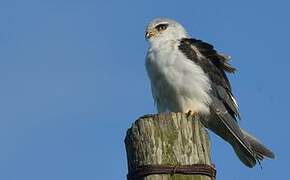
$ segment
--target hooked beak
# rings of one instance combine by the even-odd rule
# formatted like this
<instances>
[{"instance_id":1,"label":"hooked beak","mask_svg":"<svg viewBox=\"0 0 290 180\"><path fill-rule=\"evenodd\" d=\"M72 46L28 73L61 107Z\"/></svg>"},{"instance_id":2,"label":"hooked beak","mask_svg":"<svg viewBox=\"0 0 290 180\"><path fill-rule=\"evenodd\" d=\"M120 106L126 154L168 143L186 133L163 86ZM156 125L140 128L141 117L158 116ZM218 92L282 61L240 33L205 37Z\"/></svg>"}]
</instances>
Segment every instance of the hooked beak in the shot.
<instances>
[{"instance_id":1,"label":"hooked beak","mask_svg":"<svg viewBox=\"0 0 290 180\"><path fill-rule=\"evenodd\" d=\"M151 37L155 35L155 33L151 31L145 33L145 37L146 39L150 39Z\"/></svg>"}]
</instances>

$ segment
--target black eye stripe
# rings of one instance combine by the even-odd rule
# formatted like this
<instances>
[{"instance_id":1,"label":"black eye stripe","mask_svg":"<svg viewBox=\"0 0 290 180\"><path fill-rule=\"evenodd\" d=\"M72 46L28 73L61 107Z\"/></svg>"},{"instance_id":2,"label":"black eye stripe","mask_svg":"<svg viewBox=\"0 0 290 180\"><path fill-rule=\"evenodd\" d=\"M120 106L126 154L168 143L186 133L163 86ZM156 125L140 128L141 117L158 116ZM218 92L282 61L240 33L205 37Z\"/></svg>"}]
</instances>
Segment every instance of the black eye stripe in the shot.
<instances>
[{"instance_id":1,"label":"black eye stripe","mask_svg":"<svg viewBox=\"0 0 290 180\"><path fill-rule=\"evenodd\" d=\"M164 30L168 27L168 24L160 24L155 27L155 29L159 30L157 31Z\"/></svg>"}]
</instances>

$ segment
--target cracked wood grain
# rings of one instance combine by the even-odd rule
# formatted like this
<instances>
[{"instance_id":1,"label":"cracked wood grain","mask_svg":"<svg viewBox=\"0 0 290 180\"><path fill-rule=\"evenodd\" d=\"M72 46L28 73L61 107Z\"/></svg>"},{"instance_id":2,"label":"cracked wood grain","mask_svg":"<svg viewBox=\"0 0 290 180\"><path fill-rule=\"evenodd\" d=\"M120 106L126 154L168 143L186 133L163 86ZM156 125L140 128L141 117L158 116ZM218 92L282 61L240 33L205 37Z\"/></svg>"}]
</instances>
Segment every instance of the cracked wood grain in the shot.
<instances>
[{"instance_id":1,"label":"cracked wood grain","mask_svg":"<svg viewBox=\"0 0 290 180\"><path fill-rule=\"evenodd\" d=\"M192 117L188 117L184 114L180 113L169 113L167 114L162 114L146 116L142 117L135 122L130 129L128 129L125 141L129 171L141 165L146 165L150 164L155 165L161 164L174 165L208 164L211 165L210 148L210 143L207 132L200 122L200 117L196 116ZM166 174L162 175L151 175L141 179L142 180L210 180L210 177L199 175L185 175L179 174L171 175Z\"/></svg>"}]
</instances>

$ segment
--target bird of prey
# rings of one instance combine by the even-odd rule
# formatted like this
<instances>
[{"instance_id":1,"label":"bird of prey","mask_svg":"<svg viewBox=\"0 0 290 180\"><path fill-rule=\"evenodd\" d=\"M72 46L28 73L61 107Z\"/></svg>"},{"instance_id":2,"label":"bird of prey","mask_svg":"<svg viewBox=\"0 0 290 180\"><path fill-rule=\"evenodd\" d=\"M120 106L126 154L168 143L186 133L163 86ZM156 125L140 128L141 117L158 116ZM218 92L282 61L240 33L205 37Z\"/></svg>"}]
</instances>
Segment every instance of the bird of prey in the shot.
<instances>
[{"instance_id":1,"label":"bird of prey","mask_svg":"<svg viewBox=\"0 0 290 180\"><path fill-rule=\"evenodd\" d=\"M173 20L165 18L156 18L146 27L145 37L149 44L146 60L146 69L151 82L151 86L153 97L157 106L158 112L181 112L193 115L197 113L208 117L202 123L211 130L230 144L241 161L248 167L253 167L265 157L274 158L274 153L263 145L260 141L238 126L238 120L240 117L237 102L232 92L232 88L228 79L226 73L233 73L236 69L229 64L229 57L216 51L212 45L203 41L196 39L190 37L183 26L177 22Z\"/></svg>"}]
</instances>

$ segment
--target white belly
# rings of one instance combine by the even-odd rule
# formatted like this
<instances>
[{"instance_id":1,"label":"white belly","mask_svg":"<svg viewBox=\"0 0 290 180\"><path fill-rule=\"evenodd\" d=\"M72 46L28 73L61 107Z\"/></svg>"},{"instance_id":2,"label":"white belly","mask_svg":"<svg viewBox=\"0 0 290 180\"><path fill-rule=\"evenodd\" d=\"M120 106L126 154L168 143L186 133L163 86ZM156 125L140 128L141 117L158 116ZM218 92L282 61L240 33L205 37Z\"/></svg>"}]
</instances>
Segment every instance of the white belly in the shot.
<instances>
[{"instance_id":1,"label":"white belly","mask_svg":"<svg viewBox=\"0 0 290 180\"><path fill-rule=\"evenodd\" d=\"M159 112L164 112L168 111L173 112L188 112L190 109L192 112L207 113L209 112L208 104L210 104L211 100L208 94L211 88L209 79L202 69L197 65L193 62L188 59L179 51L177 46L171 46L171 48L158 48L159 51L149 50L146 61L146 65L147 71L151 81L152 90L153 96L157 104Z\"/></svg>"}]
</instances>

